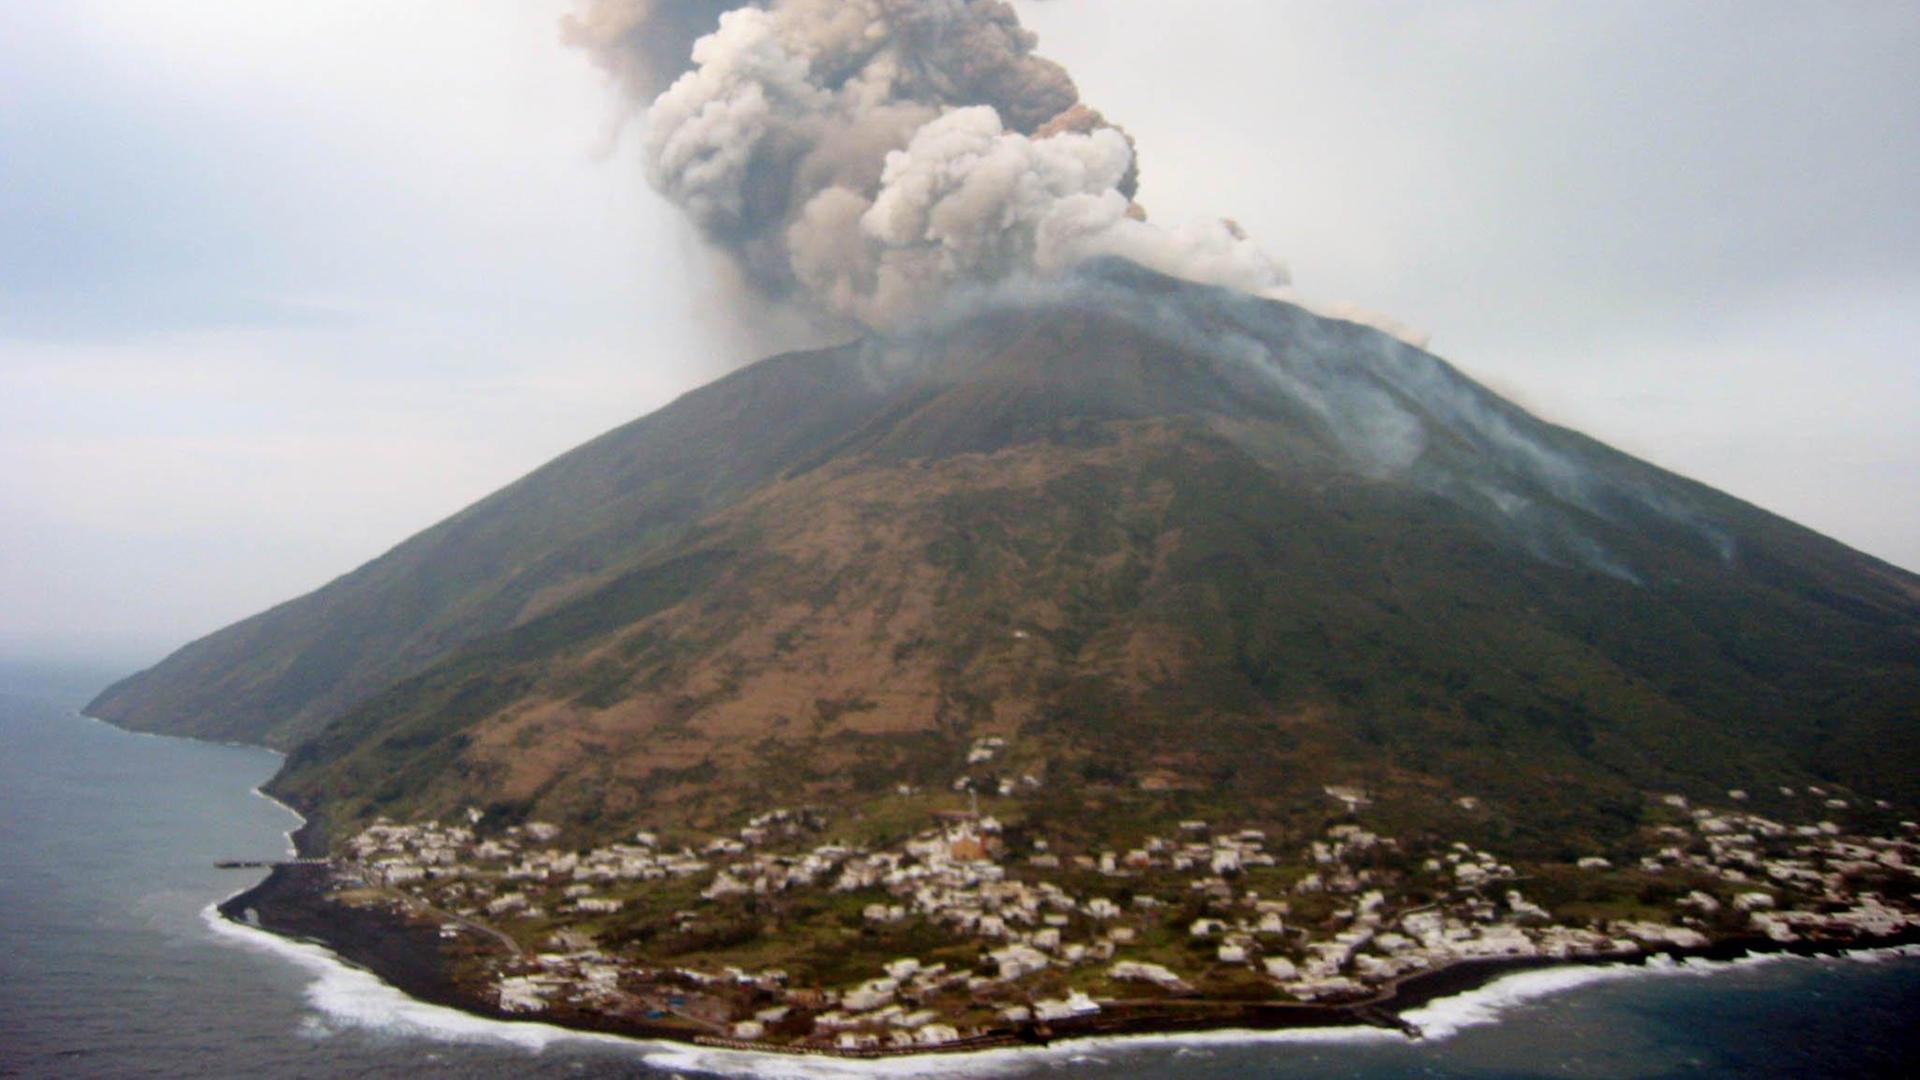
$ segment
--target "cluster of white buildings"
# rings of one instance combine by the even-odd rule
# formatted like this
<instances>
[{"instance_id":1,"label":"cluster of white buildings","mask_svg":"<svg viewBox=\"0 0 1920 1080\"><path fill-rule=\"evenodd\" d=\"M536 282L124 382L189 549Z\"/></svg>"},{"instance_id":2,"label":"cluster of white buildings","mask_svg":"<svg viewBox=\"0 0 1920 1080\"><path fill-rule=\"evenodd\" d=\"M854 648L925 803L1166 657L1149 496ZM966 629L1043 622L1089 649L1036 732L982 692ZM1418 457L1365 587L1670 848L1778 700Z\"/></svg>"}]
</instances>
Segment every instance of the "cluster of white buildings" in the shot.
<instances>
[{"instance_id":1,"label":"cluster of white buildings","mask_svg":"<svg viewBox=\"0 0 1920 1080\"><path fill-rule=\"evenodd\" d=\"M902 958L886 964L884 974L838 994L835 1007L815 1017L815 1030L832 1035L836 1046L843 1049L863 1049L943 1045L980 1033L973 1029L963 1031L943 1021L938 1011L921 1004L935 995L967 986L967 972L950 970L943 964L924 966L918 959Z\"/></svg>"},{"instance_id":2,"label":"cluster of white buildings","mask_svg":"<svg viewBox=\"0 0 1920 1080\"><path fill-rule=\"evenodd\" d=\"M1652 873L1682 870L1715 876L1734 890L1733 909L1746 915L1749 925L1780 944L1812 938L1887 936L1920 926L1919 918L1890 906L1876 892L1860 889L1854 882L1875 877L1920 876L1920 824L1904 820L1894 836L1851 835L1831 819L1792 826L1752 812L1694 808L1683 796L1669 795L1662 802L1684 815L1685 824L1660 826L1659 835L1669 843L1639 861L1640 869ZM1782 787L1782 797L1810 799L1819 811L1848 809L1848 800L1833 798L1820 787L1808 787L1804 795ZM1719 899L1697 892L1681 903L1696 911L1695 922L1722 911ZM1747 802L1747 791L1729 791L1732 801Z\"/></svg>"},{"instance_id":3,"label":"cluster of white buildings","mask_svg":"<svg viewBox=\"0 0 1920 1080\"><path fill-rule=\"evenodd\" d=\"M563 1000L591 1005L609 1006L620 1000L623 968L616 960L592 949L559 953L542 953L521 962L524 973L503 976L496 985L498 1003L503 1012L542 1013L554 1002Z\"/></svg>"},{"instance_id":4,"label":"cluster of white buildings","mask_svg":"<svg viewBox=\"0 0 1920 1080\"><path fill-rule=\"evenodd\" d=\"M1036 837L1014 858L1002 825L992 815L956 814L880 851L818 840L826 822L815 812L772 809L732 833L671 847L651 831L587 850L563 850L558 827L535 821L480 840L471 825L376 823L345 843L351 870L368 883L445 905L460 916L504 921L577 918L576 929L645 901L650 883L697 878L701 902L673 915L682 930L740 898L775 897L803 890L874 895L860 913L871 934L898 924L929 924L978 945L979 962L955 965L902 956L853 987L792 987L782 972L647 970L568 929L552 936L563 948L502 961L495 990L502 1010L539 1013L560 1002L595 1007L621 1002L625 976L712 990L716 1001L753 1001L754 1007L718 1005L726 1035L755 1042L802 1007L816 1039L847 1050L935 1047L982 1034L942 1007L963 1001L1008 1023L1066 1020L1098 1014L1103 1005L1079 987L1105 988L1115 998L1141 993L1189 995L1216 975L1244 970L1298 1001L1365 999L1393 980L1470 959L1592 957L1701 946L1736 922L1778 941L1887 935L1920 927L1920 918L1857 886L1865 878L1920 874L1920 827L1906 821L1895 837L1855 836L1830 821L1790 826L1746 810L1711 810L1668 795L1653 845L1578 859L1577 869L1595 874L1690 875L1696 881L1666 921L1646 918L1579 927L1563 926L1522 891L1528 880L1513 865L1464 843L1408 854L1399 842L1352 823L1330 827L1282 865L1259 828L1218 828L1194 819L1130 847L1063 853ZM967 749L967 767L991 764L1005 752L1005 740L985 737ZM1433 901L1414 908L1398 897L1411 877ZM1363 792L1329 790L1352 808L1368 804ZM1250 873L1266 887L1281 881L1276 897L1249 889ZM1813 790L1823 815L1834 800Z\"/></svg>"},{"instance_id":5,"label":"cluster of white buildings","mask_svg":"<svg viewBox=\"0 0 1920 1080\"><path fill-rule=\"evenodd\" d=\"M1304 854L1312 869L1292 886L1297 896L1329 895L1341 900L1326 923L1309 930L1289 926L1289 904L1249 894L1233 897L1232 915L1197 919L1188 929L1191 936L1217 942L1215 958L1220 965L1244 965L1266 976L1290 996L1307 1002L1365 997L1388 981L1467 959L1595 954L1630 947L1600 934L1548 925L1548 914L1514 888L1493 888L1516 877L1514 869L1485 852L1460 844L1426 861L1423 870L1455 891L1443 902L1395 912L1382 875L1370 866L1376 857L1399 851L1398 841L1343 823L1309 844ZM1177 990L1179 975L1124 962L1114 968L1113 977L1139 979Z\"/></svg>"},{"instance_id":6,"label":"cluster of white buildings","mask_svg":"<svg viewBox=\"0 0 1920 1080\"><path fill-rule=\"evenodd\" d=\"M599 915L621 911L623 901L602 894L605 887L622 882L649 881L700 874L712 867L706 857L689 849L662 851L652 833L639 833L633 843L617 843L581 852L545 847L561 835L558 826L538 821L508 828L500 836L477 842L469 826L445 826L436 821L404 826L381 819L347 841L346 850L368 884L395 889L415 888L430 884L464 916L539 918L550 910L541 899L549 895L555 911Z\"/></svg>"}]
</instances>

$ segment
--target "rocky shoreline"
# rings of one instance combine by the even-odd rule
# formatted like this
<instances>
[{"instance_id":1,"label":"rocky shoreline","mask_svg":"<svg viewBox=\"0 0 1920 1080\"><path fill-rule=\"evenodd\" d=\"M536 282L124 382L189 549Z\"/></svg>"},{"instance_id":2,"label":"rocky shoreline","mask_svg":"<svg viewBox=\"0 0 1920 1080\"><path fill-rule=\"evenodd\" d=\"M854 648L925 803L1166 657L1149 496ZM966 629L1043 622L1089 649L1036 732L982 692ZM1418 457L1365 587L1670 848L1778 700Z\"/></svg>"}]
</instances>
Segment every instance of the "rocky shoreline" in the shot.
<instances>
[{"instance_id":1,"label":"rocky shoreline","mask_svg":"<svg viewBox=\"0 0 1920 1080\"><path fill-rule=\"evenodd\" d=\"M278 866L260 884L219 904L219 914L239 924L326 948L342 961L368 971L412 998L498 1021L527 1022L527 1016L508 1013L466 992L454 977L448 951L436 930L379 908L347 906L327 899L327 870L321 867ZM606 1020L597 1024L589 1013L573 1016L559 1014L541 1017L540 1022L596 1033L690 1041L695 1031L682 1025Z\"/></svg>"},{"instance_id":2,"label":"rocky shoreline","mask_svg":"<svg viewBox=\"0 0 1920 1080\"><path fill-rule=\"evenodd\" d=\"M1633 955L1566 959L1537 957L1469 960L1397 980L1372 999L1355 1003L1217 1002L1175 1000L1110 1004L1097 1016L1012 1028L941 1047L846 1050L824 1047L802 1048L717 1037L695 1025L671 1017L655 1020L578 1010L558 1011L533 1018L506 1012L463 989L453 972L460 955L435 929L380 908L351 906L328 899L329 870L313 866L278 866L259 885L220 904L219 914L238 923L327 948L343 961L366 970L414 999L498 1021L547 1024L580 1031L639 1039L667 1040L759 1052L866 1058L910 1054L966 1052L1089 1037L1193 1033L1226 1030L1273 1031L1295 1029L1372 1026L1398 1030L1415 1039L1421 1034L1404 1016L1436 1000L1476 990L1501 977L1519 972L1562 967L1644 963L1653 956L1724 961L1758 954L1835 955L1856 949L1920 944L1920 930L1872 940L1780 943L1762 937L1720 940L1702 948L1670 949Z\"/></svg>"}]
</instances>

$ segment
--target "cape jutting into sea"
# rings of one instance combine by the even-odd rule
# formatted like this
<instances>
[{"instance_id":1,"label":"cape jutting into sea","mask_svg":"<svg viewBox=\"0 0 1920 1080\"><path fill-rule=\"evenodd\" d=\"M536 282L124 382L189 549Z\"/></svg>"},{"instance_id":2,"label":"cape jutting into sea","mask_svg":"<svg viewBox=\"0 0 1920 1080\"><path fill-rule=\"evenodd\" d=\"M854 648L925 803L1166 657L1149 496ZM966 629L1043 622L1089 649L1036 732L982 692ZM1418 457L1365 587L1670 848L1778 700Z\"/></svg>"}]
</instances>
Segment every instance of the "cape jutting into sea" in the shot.
<instances>
[{"instance_id":1,"label":"cape jutting into sea","mask_svg":"<svg viewBox=\"0 0 1920 1080\"><path fill-rule=\"evenodd\" d=\"M127 733L77 714L112 672L0 664L0 1031L0 1075L67 1077L253 1075L324 1077L723 1075L925 1075L934 1062L921 1057L874 1063L751 1056L683 1046L578 1036L538 1025L497 1023L414 1002L314 946L289 942L217 918L212 905L258 881L261 873L217 870L215 860L279 858L298 817L255 791L280 763L267 751ZM1920 958L1880 952L1838 959L1771 958L1737 963L1548 970L1510 977L1467 995L1441 1000L1411 1017L1429 1034L1421 1043L1375 1029L1092 1041L938 1061L943 1073L980 1076L1287 1077L1912 1077L1920 1073Z\"/></svg>"}]
</instances>

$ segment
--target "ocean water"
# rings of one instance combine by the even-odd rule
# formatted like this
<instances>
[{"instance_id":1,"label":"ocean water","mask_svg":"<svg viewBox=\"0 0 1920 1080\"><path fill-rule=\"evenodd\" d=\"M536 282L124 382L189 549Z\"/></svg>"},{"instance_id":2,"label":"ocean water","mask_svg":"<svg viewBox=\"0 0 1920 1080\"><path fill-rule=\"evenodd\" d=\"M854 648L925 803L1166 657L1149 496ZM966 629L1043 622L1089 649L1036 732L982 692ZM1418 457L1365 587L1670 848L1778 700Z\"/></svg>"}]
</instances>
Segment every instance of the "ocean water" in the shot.
<instances>
[{"instance_id":1,"label":"ocean water","mask_svg":"<svg viewBox=\"0 0 1920 1080\"><path fill-rule=\"evenodd\" d=\"M579 1036L536 1025L498 1024L415 1003L314 947L285 942L211 918L211 904L257 881L259 873L215 870L215 859L278 857L296 817L253 791L279 764L268 752L126 733L76 714L103 676L0 666L0 1075L64 1077L282 1076L293 1077L792 1075L799 1076L1137 1076L1155 1078L1304 1077L1920 1077L1920 957L1880 953L1833 960L1776 959L1720 965L1571 969L1524 974L1431 1006L1414 1017L1431 1035L1421 1043L1373 1030L1091 1042L957 1059L914 1058L882 1063L807 1061Z\"/></svg>"}]
</instances>

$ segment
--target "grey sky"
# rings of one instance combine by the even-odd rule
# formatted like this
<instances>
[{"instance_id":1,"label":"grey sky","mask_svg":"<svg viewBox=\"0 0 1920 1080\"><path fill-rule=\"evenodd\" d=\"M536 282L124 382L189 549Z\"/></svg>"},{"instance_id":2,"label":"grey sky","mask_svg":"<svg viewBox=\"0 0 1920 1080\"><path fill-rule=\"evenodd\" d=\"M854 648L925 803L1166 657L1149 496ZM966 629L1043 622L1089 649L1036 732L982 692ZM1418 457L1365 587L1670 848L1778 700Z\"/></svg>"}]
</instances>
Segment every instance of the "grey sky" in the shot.
<instances>
[{"instance_id":1,"label":"grey sky","mask_svg":"<svg viewBox=\"0 0 1920 1080\"><path fill-rule=\"evenodd\" d=\"M559 4L155 2L15 6L0 48L0 653L108 652L134 662L324 582L557 453L745 359L748 343L713 339L721 290L678 217L646 191L599 72L557 42ZM1920 567L1920 373L1912 338L1920 308L1920 94L1909 64L1920 49L1920 9L1894 4L1292 4L1267 0L1054 0L1020 7L1092 101L1140 139L1146 203L1160 219L1228 213L1289 262L1303 294L1375 308L1434 333L1434 348L1539 411L1909 567Z\"/></svg>"},{"instance_id":2,"label":"grey sky","mask_svg":"<svg viewBox=\"0 0 1920 1080\"><path fill-rule=\"evenodd\" d=\"M1069 65L1087 98L1132 129L1143 147L1143 199L1158 217L1229 213L1290 262L1302 293L1374 307L1433 333L1433 349L1548 416L1914 569L1920 561L1920 213L1919 7L1885 3L1646 2L1512 3L1056 0L1024 7L1049 54Z\"/></svg>"}]
</instances>

